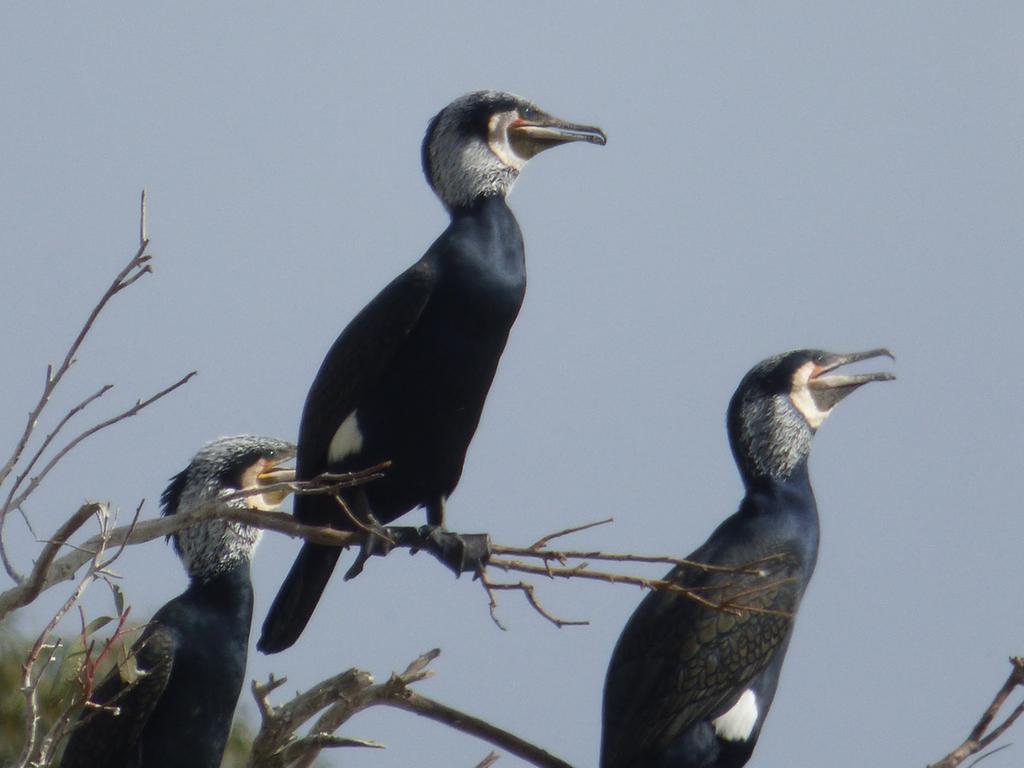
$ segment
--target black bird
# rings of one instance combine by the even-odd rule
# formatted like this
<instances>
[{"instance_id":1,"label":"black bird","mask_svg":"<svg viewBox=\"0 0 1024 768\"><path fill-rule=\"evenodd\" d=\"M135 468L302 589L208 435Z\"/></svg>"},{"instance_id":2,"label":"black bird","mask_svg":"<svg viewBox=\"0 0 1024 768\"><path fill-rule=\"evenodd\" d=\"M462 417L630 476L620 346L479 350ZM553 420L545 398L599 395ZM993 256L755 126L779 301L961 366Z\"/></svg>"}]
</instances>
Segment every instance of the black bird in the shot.
<instances>
[{"instance_id":1,"label":"black bird","mask_svg":"<svg viewBox=\"0 0 1024 768\"><path fill-rule=\"evenodd\" d=\"M62 768L219 768L244 676L253 605L250 559L262 531L242 524L213 520L180 530L172 538L191 580L188 589L159 609L132 648L128 661L115 669L94 689L91 701L109 708L86 711L71 735L61 762ZM184 513L209 504L270 509L282 503L288 492L271 491L223 502L224 495L291 477L291 470L279 469L278 464L294 456L294 445L280 440L249 435L218 439L201 448L186 469L175 476L162 495L163 515Z\"/></svg>"},{"instance_id":2,"label":"black bird","mask_svg":"<svg viewBox=\"0 0 1024 768\"><path fill-rule=\"evenodd\" d=\"M650 593L632 615L617 643L606 675L600 768L737 768L748 762L773 699L798 606L816 563L819 534L818 516L807 465L813 436L837 402L865 383L894 379L892 373L831 374L839 366L891 353L880 349L856 354L836 354L815 350L795 351L764 360L745 376L728 406L729 441L747 492L737 512L723 522L689 560L735 571L702 569L694 566L676 566L665 578L692 591L691 595L661 591ZM711 607L709 603L734 607L727 612Z\"/></svg>"},{"instance_id":3,"label":"black bird","mask_svg":"<svg viewBox=\"0 0 1024 768\"><path fill-rule=\"evenodd\" d=\"M350 322L331 347L307 395L299 432L296 476L303 481L326 471L348 471L390 461L385 478L343 494L351 512L371 527L389 523L417 506L425 507L429 526L441 530L446 500L456 486L495 371L525 294L526 274L522 235L505 197L528 159L548 148L576 140L604 144L607 139L601 129L565 123L515 95L481 90L456 99L431 120L423 142L422 161L426 178L450 214L451 223L421 259L391 282ZM293 645L307 625L342 550L306 542L281 588L265 621L258 649L273 654ZM294 516L302 522L355 531L356 526L331 497L306 494L295 499ZM366 544L346 578L358 573L371 547Z\"/></svg>"}]
</instances>

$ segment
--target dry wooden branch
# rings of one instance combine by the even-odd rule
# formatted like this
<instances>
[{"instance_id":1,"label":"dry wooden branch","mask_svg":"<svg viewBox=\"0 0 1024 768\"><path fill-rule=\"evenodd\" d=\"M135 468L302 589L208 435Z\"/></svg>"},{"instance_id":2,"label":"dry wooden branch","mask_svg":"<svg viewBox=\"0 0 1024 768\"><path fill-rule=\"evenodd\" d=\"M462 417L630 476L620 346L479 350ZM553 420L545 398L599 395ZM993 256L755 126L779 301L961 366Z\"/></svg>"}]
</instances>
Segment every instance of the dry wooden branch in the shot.
<instances>
[{"instance_id":1,"label":"dry wooden branch","mask_svg":"<svg viewBox=\"0 0 1024 768\"><path fill-rule=\"evenodd\" d=\"M51 470L61 462L73 449L90 436L136 414L141 410L183 385L195 371L174 384L149 398L137 401L134 406L85 430L54 453L37 474L32 474L35 467L53 445L56 438L72 419L109 391L112 385L105 385L72 407L58 422L55 428L46 436L16 477L6 493L6 501L0 508L0 561L11 578L20 585L25 578L16 568L7 551L5 539L5 528L7 517L12 510L19 510ZM151 271L151 256L146 253L149 244L146 221L146 196L143 190L140 203L139 245L135 253L118 273L93 308L56 369L51 365L47 367L43 390L38 401L29 414L28 421L10 456L0 469L0 486L4 483L21 461L35 433L39 420L50 401L56 389L74 364L78 353L101 313L112 299Z\"/></svg>"},{"instance_id":2,"label":"dry wooden branch","mask_svg":"<svg viewBox=\"0 0 1024 768\"><path fill-rule=\"evenodd\" d=\"M377 742L333 736L334 731L360 711L376 705L390 706L414 713L484 740L541 768L572 768L568 764L514 735L480 719L418 694L408 686L431 675L428 665L441 653L435 649L417 658L401 674L394 674L384 683L374 684L372 675L353 668L324 681L280 707L273 707L267 699L268 694L282 684L283 680L272 678L265 684L253 682L253 693L263 717L263 724L253 746L248 768L301 768L311 766L322 748L340 746L382 746ZM321 710L325 710L308 735L299 738L294 735L297 729Z\"/></svg>"},{"instance_id":3,"label":"dry wooden branch","mask_svg":"<svg viewBox=\"0 0 1024 768\"><path fill-rule=\"evenodd\" d=\"M98 390L70 409L47 436L17 477L11 487L4 505L4 509L14 509L17 505L12 503L17 490L53 441L72 418L108 392L113 388L113 384L105 384Z\"/></svg>"},{"instance_id":4,"label":"dry wooden branch","mask_svg":"<svg viewBox=\"0 0 1024 768\"><path fill-rule=\"evenodd\" d=\"M637 586L644 589L674 592L709 608L737 615L746 612L791 617L790 613L738 602L733 598L721 601L715 601L701 595L697 589L687 588L675 582L663 579L651 579L609 572L588 571L586 562L570 568L556 568L549 565L537 566L516 561L491 558L487 565L509 572L519 572L556 578L570 579L574 578ZM736 595L746 597L765 590L777 588L783 581L773 580ZM743 573L744 565L739 569L725 569L726 572ZM562 622L572 624L580 622Z\"/></svg>"},{"instance_id":5,"label":"dry wooden branch","mask_svg":"<svg viewBox=\"0 0 1024 768\"><path fill-rule=\"evenodd\" d=\"M76 571L91 559L97 546L125 546L138 544L171 534L185 527L214 518L251 525L308 541L345 548L362 542L363 532L342 531L300 523L289 514L251 509L225 510L219 502L191 512L121 527L91 538L71 552L49 564L41 581L37 573L32 580L0 594L0 620L17 608L25 605L41 592L64 580L73 578ZM665 579L652 579L617 573L590 570L587 561L568 567L552 567L551 561L566 562L577 557L597 555L596 560L684 564L699 568L712 568L698 563L668 557L565 551L559 552L492 545L494 551L519 552L542 559L542 565L491 557L486 565L506 571L563 579L580 579L638 586L644 589L674 591L713 609L737 614L746 612L782 615L786 614L742 602L738 599L778 585L779 581L771 581L725 600L715 601L701 595L699 589L687 588ZM281 482L242 490L225 497L221 501L274 491L337 495L338 491L381 478L387 467L386 463L358 472L322 475L310 481ZM498 625L493 589L519 590L540 615L557 626L584 624L585 621L560 619L541 607L532 586L524 582L500 585L487 582L492 617ZM386 527L395 547L415 549L421 545L414 528ZM733 568L713 567L717 571L740 573L760 573L756 566L776 558L767 558ZM581 527L545 537L543 541Z\"/></svg>"},{"instance_id":6,"label":"dry wooden branch","mask_svg":"<svg viewBox=\"0 0 1024 768\"><path fill-rule=\"evenodd\" d=\"M40 740L40 728L41 724L38 708L38 685L47 665L52 661L61 642L50 644L49 639L57 625L76 604L83 594L97 577L97 566L106 548L100 545L93 556L93 564L71 594L51 618L37 638L29 652L22 667L21 690L26 702L25 731L25 740L19 760L15 765L19 768L46 764L48 757L47 751L56 740L49 738ZM42 669L37 670L37 664L43 651L49 651L49 655ZM90 514L99 514L103 518L105 510L101 506L98 511L90 508Z\"/></svg>"},{"instance_id":7,"label":"dry wooden branch","mask_svg":"<svg viewBox=\"0 0 1024 768\"><path fill-rule=\"evenodd\" d=\"M467 734L487 741L497 747L541 768L573 768L569 764L535 745L478 718L468 715L446 705L409 690L402 690L399 695L389 697L380 703L408 711L446 725Z\"/></svg>"},{"instance_id":8,"label":"dry wooden branch","mask_svg":"<svg viewBox=\"0 0 1024 768\"><path fill-rule=\"evenodd\" d=\"M606 518L604 519L563 529L543 536L532 544L528 549L532 552L541 551L551 540L587 530L614 522L614 518Z\"/></svg>"},{"instance_id":9,"label":"dry wooden branch","mask_svg":"<svg viewBox=\"0 0 1024 768\"><path fill-rule=\"evenodd\" d=\"M62 362L55 372L48 366L43 391L38 402L30 413L26 426L10 457L0 470L0 483L4 482L11 471L20 459L35 429L38 418L49 401L54 391L73 364L80 348L102 311L113 297L130 285L141 276L152 271L148 263L152 258L145 254L149 241L143 234L136 252L126 265L117 275L92 310L65 354ZM140 210L140 233L145 233L145 191L142 191Z\"/></svg>"},{"instance_id":10,"label":"dry wooden branch","mask_svg":"<svg viewBox=\"0 0 1024 768\"><path fill-rule=\"evenodd\" d=\"M589 621L583 620L570 620L562 619L552 614L542 606L536 596L534 587L526 582L506 583L497 583L490 581L485 573L479 573L479 578L487 594L489 601L489 609L492 621L502 630L506 630L506 628L497 617L497 603L495 598L494 591L518 591L522 592L530 606L543 617L560 629L565 626L580 625L589 625Z\"/></svg>"},{"instance_id":11,"label":"dry wooden branch","mask_svg":"<svg viewBox=\"0 0 1024 768\"><path fill-rule=\"evenodd\" d=\"M69 518L61 525L44 547L36 561L28 578L18 590L9 610L13 610L31 603L42 590L47 575L57 553L70 537L81 528L89 518L106 512L104 505L93 502L86 502ZM7 614L0 609L0 618Z\"/></svg>"},{"instance_id":12,"label":"dry wooden branch","mask_svg":"<svg viewBox=\"0 0 1024 768\"><path fill-rule=\"evenodd\" d=\"M1005 720L986 734L997 714L1013 691L1019 686L1024 687L1024 657L1010 657L1011 672L989 706L963 743L936 763L931 764L928 768L954 768L970 757L986 749L1013 725L1024 711L1024 702L1019 703L1010 713Z\"/></svg>"},{"instance_id":13,"label":"dry wooden branch","mask_svg":"<svg viewBox=\"0 0 1024 768\"><path fill-rule=\"evenodd\" d=\"M19 482L12 489L12 495L8 500L6 509L14 509L21 506L51 470L68 454L84 440L101 431L138 414L142 410L168 395L185 384L196 375L198 371L191 371L180 379L147 398L137 400L135 404L115 415L84 430L54 454L38 474L31 478L26 489L16 496L12 496ZM26 476L21 474L19 481Z\"/></svg>"},{"instance_id":14,"label":"dry wooden branch","mask_svg":"<svg viewBox=\"0 0 1024 768\"><path fill-rule=\"evenodd\" d=\"M0 620L16 609L29 603L40 593L63 581L72 579L77 571L93 558L100 547L135 545L166 536L191 525L215 518L252 525L311 541L339 546L349 546L359 540L359 535L323 527L302 525L289 514L251 509L225 511L220 501L191 512L123 526L94 536L61 557L48 563L45 569L39 568L40 577L30 579L0 594ZM274 484L241 491L232 496L244 496L264 493L269 489L282 490L287 489L296 492L326 493L368 482L381 476L380 467L358 472L326 475L311 481Z\"/></svg>"}]
</instances>

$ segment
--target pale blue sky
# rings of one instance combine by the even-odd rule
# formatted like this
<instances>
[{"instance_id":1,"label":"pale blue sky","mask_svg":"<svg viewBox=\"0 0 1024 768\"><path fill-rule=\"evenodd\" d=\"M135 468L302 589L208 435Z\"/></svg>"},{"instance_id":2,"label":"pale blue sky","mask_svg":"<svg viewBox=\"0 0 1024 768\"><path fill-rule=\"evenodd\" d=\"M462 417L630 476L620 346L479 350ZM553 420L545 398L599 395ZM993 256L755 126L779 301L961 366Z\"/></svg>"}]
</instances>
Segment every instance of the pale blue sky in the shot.
<instances>
[{"instance_id":1,"label":"pale blue sky","mask_svg":"<svg viewBox=\"0 0 1024 768\"><path fill-rule=\"evenodd\" d=\"M110 411L198 367L200 375L185 391L96 440L55 475L27 512L45 533L87 497L111 500L127 513L145 496L149 516L165 483L206 439L243 431L294 438L306 388L337 331L393 276L420 256L446 223L421 176L418 146L428 119L454 96L481 87L513 90L561 117L604 127L609 146L569 146L532 161L510 198L526 237L530 286L448 514L453 527L524 545L548 531L612 515L617 524L578 537L580 545L684 556L735 508L742 492L725 440L723 410L743 372L770 353L809 345L847 352L886 344L896 352L897 383L866 388L842 404L817 439L811 467L822 519L822 551L753 766L922 766L959 742L1005 676L1007 655L1022 652L1022 321L1024 218L1024 10L1019 3L681 3L616 7L591 3L308 4L144 3L6 5L0 12L0 200L5 397L0 432L13 440L44 376L102 289L134 248L138 191L147 187L156 272L114 305L87 346L58 407L111 380ZM335 579L300 644L278 657L250 656L249 677L285 673L290 691L354 664L384 676L432 646L445 651L423 692L496 722L583 767L596 764L603 674L613 643L641 593L625 587L542 584L539 595L551 611L592 625L555 630L511 594L500 599L507 633L493 627L479 585L455 580L434 561L397 552L348 585ZM345 752L345 768L476 764L487 745L398 711L359 715L342 732L388 742L388 751ZM129 552L119 566L140 619L185 585L171 548L157 541ZM257 627L298 545L268 535L256 561ZM1022 746L989 758L986 768L1020 764ZM41 614L29 612L17 623L30 630Z\"/></svg>"}]
</instances>

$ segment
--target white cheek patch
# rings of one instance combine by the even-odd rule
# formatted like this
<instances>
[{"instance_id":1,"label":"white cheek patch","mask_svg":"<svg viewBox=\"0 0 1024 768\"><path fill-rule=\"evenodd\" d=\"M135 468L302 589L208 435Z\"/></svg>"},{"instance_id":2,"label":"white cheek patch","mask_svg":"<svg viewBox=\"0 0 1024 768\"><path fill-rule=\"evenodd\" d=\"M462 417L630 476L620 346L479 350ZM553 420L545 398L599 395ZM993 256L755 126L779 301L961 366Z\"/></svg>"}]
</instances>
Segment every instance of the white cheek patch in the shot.
<instances>
[{"instance_id":1,"label":"white cheek patch","mask_svg":"<svg viewBox=\"0 0 1024 768\"><path fill-rule=\"evenodd\" d=\"M808 362L798 370L794 376L794 383L790 394L790 398L794 405L803 416L812 429L817 430L830 414L830 410L821 410L815 402L808 388L808 383L815 367L813 363Z\"/></svg>"},{"instance_id":2,"label":"white cheek patch","mask_svg":"<svg viewBox=\"0 0 1024 768\"><path fill-rule=\"evenodd\" d=\"M504 165L518 172L525 166L526 160L518 155L509 142L507 130L512 121L518 117L515 113L499 113L491 117L488 126L488 146Z\"/></svg>"},{"instance_id":3,"label":"white cheek patch","mask_svg":"<svg viewBox=\"0 0 1024 768\"><path fill-rule=\"evenodd\" d=\"M338 428L330 443L328 451L328 462L339 462L345 458L360 451L363 444L363 436L358 426L357 411L352 411Z\"/></svg>"},{"instance_id":4,"label":"white cheek patch","mask_svg":"<svg viewBox=\"0 0 1024 768\"><path fill-rule=\"evenodd\" d=\"M755 696L752 690L747 689L733 706L724 714L712 721L717 737L727 741L746 741L750 736L756 724L759 713Z\"/></svg>"}]
</instances>

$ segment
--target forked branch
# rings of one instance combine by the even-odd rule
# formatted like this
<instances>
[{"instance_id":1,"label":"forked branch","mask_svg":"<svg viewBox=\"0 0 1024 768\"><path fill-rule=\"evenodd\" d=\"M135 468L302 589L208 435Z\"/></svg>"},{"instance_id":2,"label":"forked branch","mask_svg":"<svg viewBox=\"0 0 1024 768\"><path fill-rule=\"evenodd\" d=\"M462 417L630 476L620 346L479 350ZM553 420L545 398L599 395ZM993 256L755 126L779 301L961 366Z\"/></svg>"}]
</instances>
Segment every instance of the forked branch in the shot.
<instances>
[{"instance_id":1,"label":"forked branch","mask_svg":"<svg viewBox=\"0 0 1024 768\"><path fill-rule=\"evenodd\" d=\"M181 386L193 376L193 372L151 397L139 400L131 407L82 431L62 446L54 450L57 438L73 419L106 394L114 385L105 384L68 410L25 461L23 459L35 434L37 426L55 391L76 361L77 355L100 315L111 300L151 271L146 219L146 198L143 190L140 205L139 243L135 253L118 273L94 306L57 367L48 366L41 395L29 414L26 424L9 457L0 468L0 487L8 480L15 469L20 470L3 493L5 500L0 508L0 558L7 573L16 583L21 584L25 578L16 567L7 552L4 533L7 518L12 510L23 510L22 506L44 479L68 454L89 437L137 413Z\"/></svg>"},{"instance_id":2,"label":"forked branch","mask_svg":"<svg viewBox=\"0 0 1024 768\"><path fill-rule=\"evenodd\" d=\"M289 514L251 509L225 511L220 499L216 504L207 505L192 512L122 526L97 534L59 558L53 559L61 545L70 546L67 541L73 522L79 529L89 516L83 510L100 506L87 504L67 522L58 531L46 544L43 553L33 569L32 576L17 586L0 594L0 621L16 609L29 603L42 592L61 582L74 578L76 572L92 560L98 551L107 547L121 547L143 543L166 536L191 525L215 518L248 524L323 543L347 546L357 538L352 534L314 526L303 526ZM296 492L324 493L370 481L381 476L381 466L358 472L325 475L311 481L262 486L238 492L237 496L254 495L285 486Z\"/></svg>"},{"instance_id":3,"label":"forked branch","mask_svg":"<svg viewBox=\"0 0 1024 768\"><path fill-rule=\"evenodd\" d=\"M356 669L351 669L322 682L283 705L275 707L268 700L269 693L281 686L285 680L272 678L264 684L253 681L252 690L262 716L262 727L254 742L248 768L309 768L324 747L380 747L384 746L375 741L334 736L334 732L358 712L376 705L392 706L422 716L483 740L540 768L572 768L568 764L537 746L483 720L419 694L409 687L432 674L427 665L441 653L435 649L417 658L401 673L392 674L386 682L377 684L369 673ZM296 730L319 713L323 713L306 736L296 737Z\"/></svg>"},{"instance_id":4,"label":"forked branch","mask_svg":"<svg viewBox=\"0 0 1024 768\"><path fill-rule=\"evenodd\" d=\"M968 758L986 749L1008 730L1024 711L1024 701L1018 704L1000 724L989 730L999 711L1016 688L1024 686L1024 657L1010 657L1012 668L1007 679L966 739L955 749L936 763L931 764L928 768L954 768L960 765Z\"/></svg>"}]
</instances>

